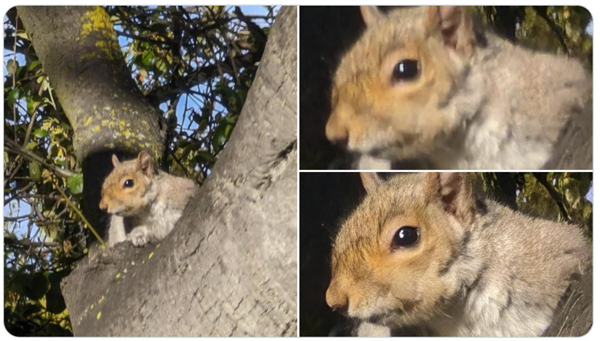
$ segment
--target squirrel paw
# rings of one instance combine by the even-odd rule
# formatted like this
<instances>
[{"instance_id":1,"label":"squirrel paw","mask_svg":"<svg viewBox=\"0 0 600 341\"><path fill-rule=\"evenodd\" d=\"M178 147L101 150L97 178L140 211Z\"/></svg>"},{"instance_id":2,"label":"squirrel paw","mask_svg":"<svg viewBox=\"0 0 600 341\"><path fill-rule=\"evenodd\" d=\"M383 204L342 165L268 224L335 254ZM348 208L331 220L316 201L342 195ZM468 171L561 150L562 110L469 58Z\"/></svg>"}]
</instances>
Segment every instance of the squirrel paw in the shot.
<instances>
[{"instance_id":1,"label":"squirrel paw","mask_svg":"<svg viewBox=\"0 0 600 341\"><path fill-rule=\"evenodd\" d=\"M141 247L145 245L149 242L149 239L145 232L141 230L134 230L130 233L129 238L134 246L139 247Z\"/></svg>"}]
</instances>

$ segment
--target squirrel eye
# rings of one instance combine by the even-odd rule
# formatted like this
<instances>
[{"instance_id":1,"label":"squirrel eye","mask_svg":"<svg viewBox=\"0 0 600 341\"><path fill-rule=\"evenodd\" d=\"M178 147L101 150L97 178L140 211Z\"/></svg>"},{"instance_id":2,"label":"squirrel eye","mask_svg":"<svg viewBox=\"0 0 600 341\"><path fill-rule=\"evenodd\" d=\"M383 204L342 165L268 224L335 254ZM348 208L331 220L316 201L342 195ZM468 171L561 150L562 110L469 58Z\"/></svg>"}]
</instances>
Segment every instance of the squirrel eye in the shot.
<instances>
[{"instance_id":1,"label":"squirrel eye","mask_svg":"<svg viewBox=\"0 0 600 341\"><path fill-rule=\"evenodd\" d=\"M394 67L392 78L394 82L408 81L412 80L418 76L420 71L420 65L419 61L411 59L404 59L397 63Z\"/></svg>"},{"instance_id":2,"label":"squirrel eye","mask_svg":"<svg viewBox=\"0 0 600 341\"><path fill-rule=\"evenodd\" d=\"M397 230L394 236L392 243L392 248L409 247L415 245L419 240L420 235L418 227L404 226Z\"/></svg>"},{"instance_id":3,"label":"squirrel eye","mask_svg":"<svg viewBox=\"0 0 600 341\"><path fill-rule=\"evenodd\" d=\"M135 186L134 185L134 181L131 179L127 179L124 183L123 186L126 188Z\"/></svg>"}]
</instances>

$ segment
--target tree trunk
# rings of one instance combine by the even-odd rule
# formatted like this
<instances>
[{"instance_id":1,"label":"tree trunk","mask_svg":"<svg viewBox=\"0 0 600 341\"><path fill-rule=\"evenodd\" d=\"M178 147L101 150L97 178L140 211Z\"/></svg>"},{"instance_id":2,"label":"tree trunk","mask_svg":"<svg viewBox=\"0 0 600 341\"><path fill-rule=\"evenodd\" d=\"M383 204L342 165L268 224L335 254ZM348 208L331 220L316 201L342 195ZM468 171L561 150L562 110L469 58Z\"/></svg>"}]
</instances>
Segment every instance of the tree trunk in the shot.
<instances>
[{"instance_id":1,"label":"tree trunk","mask_svg":"<svg viewBox=\"0 0 600 341\"><path fill-rule=\"evenodd\" d=\"M85 190L82 205L83 211L90 223L104 236L106 231L106 216L98 207L102 182L113 168L110 159L113 153L126 158L136 155L141 149L146 149L159 161L162 155L166 134L166 125L159 111L147 101L132 78L123 57L110 19L102 7L19 7L17 11L45 71L74 130L74 149L83 169Z\"/></svg>"},{"instance_id":2,"label":"tree trunk","mask_svg":"<svg viewBox=\"0 0 600 341\"><path fill-rule=\"evenodd\" d=\"M297 327L296 306L297 208L296 83L296 8L291 7L282 9L271 32L261 64L234 132L207 180L185 211L172 233L160 244L137 249L126 243L104 251L90 260L84 260L71 275L63 281L62 288L70 315L75 335L117 336L255 336L295 336ZM127 73L113 74L115 81L110 85L117 88L131 79ZM73 123L77 135L86 136L86 124ZM84 122L91 116L95 123L96 117L85 111L77 118ZM99 136L93 146L92 150L102 150ZM141 120L132 112L123 112L130 119ZM157 123L154 138L162 137ZM95 81L92 77L87 87L95 89ZM51 78L58 91L60 80ZM79 101L89 94L79 92ZM88 145L78 140L78 149ZM103 94L110 99L115 90ZM58 17L63 9L57 9L54 15ZM67 9L76 16L79 10ZM59 93L61 102L68 98ZM45 7L34 11L51 11ZM48 25L60 19L49 19ZM66 39L57 33L55 39Z\"/></svg>"}]
</instances>

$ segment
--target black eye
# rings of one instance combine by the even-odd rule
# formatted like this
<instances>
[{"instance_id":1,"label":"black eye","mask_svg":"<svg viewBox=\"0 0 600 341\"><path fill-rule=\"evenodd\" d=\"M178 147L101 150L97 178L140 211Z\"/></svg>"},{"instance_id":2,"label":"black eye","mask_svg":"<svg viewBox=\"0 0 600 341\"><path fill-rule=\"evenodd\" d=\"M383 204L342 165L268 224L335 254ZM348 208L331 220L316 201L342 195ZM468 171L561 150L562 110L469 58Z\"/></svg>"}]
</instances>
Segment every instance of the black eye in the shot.
<instances>
[{"instance_id":1,"label":"black eye","mask_svg":"<svg viewBox=\"0 0 600 341\"><path fill-rule=\"evenodd\" d=\"M415 245L419 240L420 233L418 227L404 226L397 230L394 236L392 243L393 248L405 247L409 247Z\"/></svg>"},{"instance_id":2,"label":"black eye","mask_svg":"<svg viewBox=\"0 0 600 341\"><path fill-rule=\"evenodd\" d=\"M407 81L413 80L419 75L420 69L420 65L419 61L411 59L405 59L397 63L394 67L392 78L394 82Z\"/></svg>"},{"instance_id":3,"label":"black eye","mask_svg":"<svg viewBox=\"0 0 600 341\"><path fill-rule=\"evenodd\" d=\"M127 179L124 183L124 185L122 185L126 188L135 186L134 185L134 181L131 179Z\"/></svg>"}]
</instances>

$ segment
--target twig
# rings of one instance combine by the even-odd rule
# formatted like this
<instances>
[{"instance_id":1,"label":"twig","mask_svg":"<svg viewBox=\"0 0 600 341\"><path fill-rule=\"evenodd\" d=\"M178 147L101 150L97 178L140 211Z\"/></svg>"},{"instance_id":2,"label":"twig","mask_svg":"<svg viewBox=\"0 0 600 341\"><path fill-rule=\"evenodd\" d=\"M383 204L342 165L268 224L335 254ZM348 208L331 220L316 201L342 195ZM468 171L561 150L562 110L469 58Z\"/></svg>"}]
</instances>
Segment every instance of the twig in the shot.
<instances>
[{"instance_id":1,"label":"twig","mask_svg":"<svg viewBox=\"0 0 600 341\"><path fill-rule=\"evenodd\" d=\"M15 20L15 36L13 48L13 66L17 66L16 55L16 49L18 37L17 33L18 31L18 15L17 13ZM13 125L14 131L14 138L16 142L17 140L17 130L16 109L16 105L13 105L13 117L14 127ZM13 91L14 91L16 84L16 79L17 71L15 67L15 70L12 76L12 85Z\"/></svg>"},{"instance_id":2,"label":"twig","mask_svg":"<svg viewBox=\"0 0 600 341\"><path fill-rule=\"evenodd\" d=\"M106 245L104 241L96 231L85 217L83 214L75 205L66 194L59 186L55 186L56 188L61 194L65 199L67 203L76 214L81 218L85 225L92 233L97 239L100 243L102 247L105 247Z\"/></svg>"},{"instance_id":3,"label":"twig","mask_svg":"<svg viewBox=\"0 0 600 341\"><path fill-rule=\"evenodd\" d=\"M9 138L5 138L5 144L4 149L18 154L31 161L37 162L48 168L53 171L58 175L65 178L69 177L75 173L65 169L60 168L52 164L47 163L45 160L34 153L29 151L22 147L17 143L13 140Z\"/></svg>"},{"instance_id":4,"label":"twig","mask_svg":"<svg viewBox=\"0 0 600 341\"><path fill-rule=\"evenodd\" d=\"M572 222L572 220L566 209L561 195L546 179L547 173L533 173L534 176L542 186L544 186L549 194L557 205L564 219L569 222Z\"/></svg>"}]
</instances>

